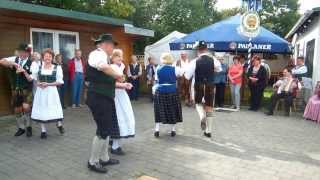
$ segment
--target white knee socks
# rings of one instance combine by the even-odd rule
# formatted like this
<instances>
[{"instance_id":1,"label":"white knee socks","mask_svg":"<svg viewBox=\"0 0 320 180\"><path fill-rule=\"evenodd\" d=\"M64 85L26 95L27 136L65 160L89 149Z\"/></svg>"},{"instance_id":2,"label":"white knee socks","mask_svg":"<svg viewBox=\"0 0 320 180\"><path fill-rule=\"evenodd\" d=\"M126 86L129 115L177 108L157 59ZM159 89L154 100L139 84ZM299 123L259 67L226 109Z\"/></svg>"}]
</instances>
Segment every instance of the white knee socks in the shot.
<instances>
[{"instance_id":1,"label":"white knee socks","mask_svg":"<svg viewBox=\"0 0 320 180\"><path fill-rule=\"evenodd\" d=\"M155 131L159 131L160 129L160 123L156 123L155 126Z\"/></svg>"},{"instance_id":2,"label":"white knee socks","mask_svg":"<svg viewBox=\"0 0 320 180\"><path fill-rule=\"evenodd\" d=\"M41 123L41 132L46 132L46 128L44 123Z\"/></svg>"},{"instance_id":3,"label":"white knee socks","mask_svg":"<svg viewBox=\"0 0 320 180\"><path fill-rule=\"evenodd\" d=\"M207 119L206 117L207 121L206 124L207 124L205 132L207 133L211 133L212 129L213 115L213 113L212 112L208 112L206 113Z\"/></svg>"},{"instance_id":4,"label":"white knee socks","mask_svg":"<svg viewBox=\"0 0 320 180\"><path fill-rule=\"evenodd\" d=\"M199 104L196 104L196 109L199 115L201 121L202 120L206 117L206 115L203 105Z\"/></svg>"},{"instance_id":5,"label":"white knee socks","mask_svg":"<svg viewBox=\"0 0 320 180\"><path fill-rule=\"evenodd\" d=\"M105 143L106 146L106 140L102 139L98 138L100 137L95 136L93 139L91 153L89 161L90 164L93 165L99 162L99 158L101 151L102 153L102 149ZM107 150L106 151L108 154Z\"/></svg>"},{"instance_id":6,"label":"white knee socks","mask_svg":"<svg viewBox=\"0 0 320 180\"><path fill-rule=\"evenodd\" d=\"M62 126L62 124L63 126L62 121L58 121L57 124L58 127Z\"/></svg>"},{"instance_id":7,"label":"white knee socks","mask_svg":"<svg viewBox=\"0 0 320 180\"><path fill-rule=\"evenodd\" d=\"M171 131L176 131L175 128L175 124L172 124L172 128Z\"/></svg>"},{"instance_id":8,"label":"white knee socks","mask_svg":"<svg viewBox=\"0 0 320 180\"><path fill-rule=\"evenodd\" d=\"M109 156L108 148L109 144L109 137L105 139L107 140L101 140L104 141L101 149L100 155L100 159L104 161L108 161L110 159Z\"/></svg>"},{"instance_id":9,"label":"white knee socks","mask_svg":"<svg viewBox=\"0 0 320 180\"><path fill-rule=\"evenodd\" d=\"M114 150L118 149L120 146L120 139L113 139L112 148Z\"/></svg>"}]
</instances>

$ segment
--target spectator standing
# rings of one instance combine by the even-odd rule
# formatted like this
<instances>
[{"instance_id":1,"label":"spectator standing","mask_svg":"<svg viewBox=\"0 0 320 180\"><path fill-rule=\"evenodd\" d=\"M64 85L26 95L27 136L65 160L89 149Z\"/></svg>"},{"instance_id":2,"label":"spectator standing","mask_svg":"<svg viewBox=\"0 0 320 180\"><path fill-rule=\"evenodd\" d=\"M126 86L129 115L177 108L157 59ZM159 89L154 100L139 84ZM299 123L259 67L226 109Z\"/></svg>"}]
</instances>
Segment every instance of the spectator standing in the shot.
<instances>
[{"instance_id":1,"label":"spectator standing","mask_svg":"<svg viewBox=\"0 0 320 180\"><path fill-rule=\"evenodd\" d=\"M233 108L237 110L240 110L240 101L241 97L240 92L242 83L243 75L243 67L241 63L240 62L240 56L235 56L233 59L233 63L229 68L228 73L228 77L230 81L230 87L232 100Z\"/></svg>"},{"instance_id":2,"label":"spectator standing","mask_svg":"<svg viewBox=\"0 0 320 180\"><path fill-rule=\"evenodd\" d=\"M152 88L154 84L155 80L155 74L157 65L155 63L154 59L151 57L149 57L148 60L148 65L146 66L147 82L148 87L152 87L150 89L151 97L150 95L151 101L153 101Z\"/></svg>"},{"instance_id":3,"label":"spectator standing","mask_svg":"<svg viewBox=\"0 0 320 180\"><path fill-rule=\"evenodd\" d=\"M34 63L37 64L39 67L41 64L41 54L37 52L33 52L31 58L32 62L36 62ZM32 88L33 95L34 97L37 87L37 80L33 80L33 90Z\"/></svg>"},{"instance_id":4,"label":"spectator standing","mask_svg":"<svg viewBox=\"0 0 320 180\"><path fill-rule=\"evenodd\" d=\"M218 72L214 72L214 82L216 90L215 97L215 106L220 107L224 107L224 101L225 89L227 77L228 68L226 64L223 63L224 58L222 54L217 54L216 56L217 60L219 60L221 64L221 67L222 71Z\"/></svg>"},{"instance_id":5,"label":"spectator standing","mask_svg":"<svg viewBox=\"0 0 320 180\"><path fill-rule=\"evenodd\" d=\"M67 85L67 78L66 78L63 76L64 83L62 85L58 86L58 90L60 98L61 104L63 109L66 109L65 102L64 103L65 98L65 94ZM63 62L62 55L60 54L56 54L55 59L55 64L60 66L62 68L63 74L63 75L67 75L68 74L64 71L68 71L65 69L68 68L64 65L65 63Z\"/></svg>"},{"instance_id":6,"label":"spectator standing","mask_svg":"<svg viewBox=\"0 0 320 180\"><path fill-rule=\"evenodd\" d=\"M80 107L80 104L83 87L85 72L85 61L82 57L82 52L80 49L76 49L78 50L75 50L75 57L69 61L69 75L70 81L72 85L72 108L79 107Z\"/></svg>"},{"instance_id":7,"label":"spectator standing","mask_svg":"<svg viewBox=\"0 0 320 180\"><path fill-rule=\"evenodd\" d=\"M191 101L191 97L190 93L191 89L191 81L187 79L182 75L183 76L178 77L177 80L178 91L180 96L187 106L191 106L192 105ZM190 62L190 61L186 52L182 52L180 56L180 59L175 63L175 67L179 67L183 72L185 71Z\"/></svg>"},{"instance_id":8,"label":"spectator standing","mask_svg":"<svg viewBox=\"0 0 320 180\"><path fill-rule=\"evenodd\" d=\"M264 90L266 86L267 78L267 72L265 68L261 65L261 59L259 56L255 55L252 59L252 65L248 70L248 85L250 89L250 106L249 110L256 111L260 108Z\"/></svg>"},{"instance_id":9,"label":"spectator standing","mask_svg":"<svg viewBox=\"0 0 320 180\"><path fill-rule=\"evenodd\" d=\"M131 58L131 63L129 66L128 71L127 69L127 74L129 81L133 86L134 87L130 90L129 91L129 95L131 100L138 100L139 96L139 92L140 82L139 78L141 77L142 73L142 68L138 61L137 57L134 55L132 55Z\"/></svg>"}]
</instances>

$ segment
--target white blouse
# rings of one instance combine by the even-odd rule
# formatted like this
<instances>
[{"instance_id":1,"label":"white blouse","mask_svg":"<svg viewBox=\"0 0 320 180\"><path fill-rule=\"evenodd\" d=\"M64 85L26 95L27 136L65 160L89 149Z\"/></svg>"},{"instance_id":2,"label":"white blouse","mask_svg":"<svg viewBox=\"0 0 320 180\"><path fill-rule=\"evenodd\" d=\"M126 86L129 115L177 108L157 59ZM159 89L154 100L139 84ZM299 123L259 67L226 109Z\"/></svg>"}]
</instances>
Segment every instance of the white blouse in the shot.
<instances>
[{"instance_id":1,"label":"white blouse","mask_svg":"<svg viewBox=\"0 0 320 180\"><path fill-rule=\"evenodd\" d=\"M32 72L31 76L33 80L37 80L38 78L39 67L38 63L34 62L33 62L31 66L31 72ZM60 65L57 65L56 72L56 82L63 84L64 83L63 78L63 73L62 69ZM52 65L50 69L44 69L43 64L42 65L41 74L44 75L51 75L53 73L54 67L56 65Z\"/></svg>"}]
</instances>

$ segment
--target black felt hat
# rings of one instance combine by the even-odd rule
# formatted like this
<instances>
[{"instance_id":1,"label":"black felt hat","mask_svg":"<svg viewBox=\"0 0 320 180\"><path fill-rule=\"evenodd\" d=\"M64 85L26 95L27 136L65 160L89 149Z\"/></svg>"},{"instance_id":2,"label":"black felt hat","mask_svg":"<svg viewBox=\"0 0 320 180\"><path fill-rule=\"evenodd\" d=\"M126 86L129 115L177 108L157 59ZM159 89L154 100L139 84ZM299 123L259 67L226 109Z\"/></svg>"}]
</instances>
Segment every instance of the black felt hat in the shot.
<instances>
[{"instance_id":1,"label":"black felt hat","mask_svg":"<svg viewBox=\"0 0 320 180\"><path fill-rule=\"evenodd\" d=\"M198 46L197 44L196 49L206 49L207 47L207 43L204 41L199 41Z\"/></svg>"},{"instance_id":2,"label":"black felt hat","mask_svg":"<svg viewBox=\"0 0 320 180\"><path fill-rule=\"evenodd\" d=\"M114 44L115 46L119 44L113 39L113 38L112 34L102 34L96 39L94 39L94 41L95 45L96 45L103 42L110 42Z\"/></svg>"},{"instance_id":3,"label":"black felt hat","mask_svg":"<svg viewBox=\"0 0 320 180\"><path fill-rule=\"evenodd\" d=\"M31 52L32 50L31 46L30 46L26 43L20 43L18 47L17 48L18 51L22 51Z\"/></svg>"}]
</instances>

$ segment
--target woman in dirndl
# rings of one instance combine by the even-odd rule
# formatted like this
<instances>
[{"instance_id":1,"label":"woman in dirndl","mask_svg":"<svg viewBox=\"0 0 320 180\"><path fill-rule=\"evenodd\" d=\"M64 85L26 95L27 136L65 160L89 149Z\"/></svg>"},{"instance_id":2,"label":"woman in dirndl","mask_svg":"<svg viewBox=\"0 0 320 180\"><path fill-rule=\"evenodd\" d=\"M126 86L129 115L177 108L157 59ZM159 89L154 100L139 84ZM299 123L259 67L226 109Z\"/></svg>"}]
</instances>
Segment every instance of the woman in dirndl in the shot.
<instances>
[{"instance_id":1,"label":"woman in dirndl","mask_svg":"<svg viewBox=\"0 0 320 180\"><path fill-rule=\"evenodd\" d=\"M127 90L129 90L133 87L131 83L123 82L116 82L115 97L114 99L115 103L117 117L120 134L120 138L127 138L134 137L135 135L135 119L133 110L131 104L130 99L127 93ZM120 49L115 49L111 57L112 61L112 65L111 66L114 70L120 74L123 74L125 67L125 66L122 61L123 61L123 51ZM112 154L119 155L125 155L120 145L120 139L112 139L111 152Z\"/></svg>"},{"instance_id":2,"label":"woman in dirndl","mask_svg":"<svg viewBox=\"0 0 320 180\"><path fill-rule=\"evenodd\" d=\"M308 120L314 121L320 123L320 81L318 81L316 85L316 86L314 94L309 100L305 109L304 114L304 118Z\"/></svg>"},{"instance_id":3,"label":"woman in dirndl","mask_svg":"<svg viewBox=\"0 0 320 180\"><path fill-rule=\"evenodd\" d=\"M171 124L171 136L173 137L176 135L175 124L183 121L182 117L182 113L181 104L179 96L177 92L177 87L176 83L177 77L182 76L183 71L178 67L172 66L173 60L173 56L169 53L163 53L160 59L161 65L157 67L156 72L155 78L156 82L155 86L153 87L154 95L154 105L155 125L155 129L154 136L159 138L160 123L165 124Z\"/></svg>"},{"instance_id":4,"label":"woman in dirndl","mask_svg":"<svg viewBox=\"0 0 320 180\"><path fill-rule=\"evenodd\" d=\"M54 56L54 52L50 49L45 49L42 54L43 59L41 64L37 65L36 63L32 64L31 68L32 74L32 78L37 81L37 89L35 94L31 116L32 120L36 121L36 122L40 123L41 127L41 139L46 139L47 137L46 123L55 122L57 123L57 127L60 133L60 134L64 134L64 130L62 122L63 118L63 112L58 92L57 87L64 83L63 78L63 74L61 66L52 64Z\"/></svg>"}]
</instances>

